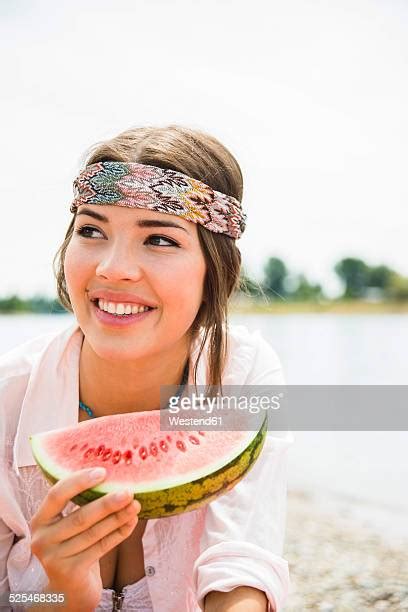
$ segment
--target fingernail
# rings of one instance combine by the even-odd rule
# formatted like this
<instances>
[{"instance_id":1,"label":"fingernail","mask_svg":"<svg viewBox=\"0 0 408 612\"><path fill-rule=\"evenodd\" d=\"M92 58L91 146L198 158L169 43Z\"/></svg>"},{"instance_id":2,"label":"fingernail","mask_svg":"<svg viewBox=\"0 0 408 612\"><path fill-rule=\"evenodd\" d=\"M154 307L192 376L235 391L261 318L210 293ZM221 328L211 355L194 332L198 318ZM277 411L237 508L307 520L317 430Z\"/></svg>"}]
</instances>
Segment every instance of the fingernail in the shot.
<instances>
[{"instance_id":1,"label":"fingernail","mask_svg":"<svg viewBox=\"0 0 408 612\"><path fill-rule=\"evenodd\" d=\"M135 508L135 509L138 513L141 509L141 506L139 502L136 500L134 500L133 504Z\"/></svg>"},{"instance_id":2,"label":"fingernail","mask_svg":"<svg viewBox=\"0 0 408 612\"><path fill-rule=\"evenodd\" d=\"M121 502L130 497L130 492L128 491L119 491L121 492L117 492L114 497L115 501Z\"/></svg>"},{"instance_id":3,"label":"fingernail","mask_svg":"<svg viewBox=\"0 0 408 612\"><path fill-rule=\"evenodd\" d=\"M106 471L105 468L99 467L101 468L96 468L92 470L89 474L89 478L91 482L96 482L102 479L106 475Z\"/></svg>"}]
</instances>

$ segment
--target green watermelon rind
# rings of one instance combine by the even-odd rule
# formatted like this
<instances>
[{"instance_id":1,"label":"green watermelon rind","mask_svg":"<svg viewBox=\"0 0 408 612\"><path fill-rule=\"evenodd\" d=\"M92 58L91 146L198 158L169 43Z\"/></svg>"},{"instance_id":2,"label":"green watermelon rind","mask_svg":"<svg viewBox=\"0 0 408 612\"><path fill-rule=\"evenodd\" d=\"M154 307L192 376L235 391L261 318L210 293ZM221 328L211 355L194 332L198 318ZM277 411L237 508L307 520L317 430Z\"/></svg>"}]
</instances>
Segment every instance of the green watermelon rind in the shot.
<instances>
[{"instance_id":1,"label":"green watermelon rind","mask_svg":"<svg viewBox=\"0 0 408 612\"><path fill-rule=\"evenodd\" d=\"M171 516L196 509L210 502L233 488L253 466L257 459L265 442L267 430L267 417L262 426L248 446L231 461L212 473L188 483L154 491L134 493L134 498L138 500L141 505L141 510L138 516L142 519L153 519ZM71 499L75 504L82 506L102 497L107 494L93 488L83 491ZM33 448L33 455L47 480L52 484L58 482L57 478L48 472L38 460ZM118 489L122 488L122 484Z\"/></svg>"}]
</instances>

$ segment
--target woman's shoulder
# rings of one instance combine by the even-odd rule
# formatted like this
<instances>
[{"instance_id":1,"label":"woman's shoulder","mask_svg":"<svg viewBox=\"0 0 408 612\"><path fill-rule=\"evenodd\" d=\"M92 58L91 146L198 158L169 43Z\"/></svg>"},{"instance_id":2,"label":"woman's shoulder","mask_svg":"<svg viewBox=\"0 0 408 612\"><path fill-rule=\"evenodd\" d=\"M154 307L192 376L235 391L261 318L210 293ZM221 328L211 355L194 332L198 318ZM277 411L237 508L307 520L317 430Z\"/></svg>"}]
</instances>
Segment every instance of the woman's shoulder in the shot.
<instances>
[{"instance_id":1,"label":"woman's shoulder","mask_svg":"<svg viewBox=\"0 0 408 612\"><path fill-rule=\"evenodd\" d=\"M24 376L29 374L37 358L55 335L52 333L47 333L29 340L15 347L0 355L0 381L18 376Z\"/></svg>"},{"instance_id":2,"label":"woman's shoulder","mask_svg":"<svg viewBox=\"0 0 408 612\"><path fill-rule=\"evenodd\" d=\"M5 430L15 431L23 403L28 392L36 387L39 377L41 380L49 376L53 377L52 364L58 362L67 344L67 340L71 337L74 330L71 326L60 331L47 333L33 338L0 355L0 439Z\"/></svg>"},{"instance_id":3,"label":"woman's shoulder","mask_svg":"<svg viewBox=\"0 0 408 612\"><path fill-rule=\"evenodd\" d=\"M282 372L282 366L278 354L271 344L265 338L259 329L252 331L242 324L229 324L227 334L227 374L232 374L236 379L238 372L241 377L241 382L245 382L255 384L257 379L261 380L267 374L273 374L276 381Z\"/></svg>"},{"instance_id":4,"label":"woman's shoulder","mask_svg":"<svg viewBox=\"0 0 408 612\"><path fill-rule=\"evenodd\" d=\"M22 404L28 388L31 373L35 363L41 353L50 341L50 335L47 334L28 341L12 349L0 356L0 438L3 438L4 432L9 431L15 432L20 414Z\"/></svg>"},{"instance_id":5,"label":"woman's shoulder","mask_svg":"<svg viewBox=\"0 0 408 612\"><path fill-rule=\"evenodd\" d=\"M277 365L280 365L278 354L269 341L267 341L262 333L259 329L250 331L245 325L239 324L233 324L229 323L227 335L229 343L232 349L244 351L246 350L252 353L262 353L262 355L267 355L269 359L275 360Z\"/></svg>"},{"instance_id":6,"label":"woman's shoulder","mask_svg":"<svg viewBox=\"0 0 408 612\"><path fill-rule=\"evenodd\" d=\"M0 355L0 390L6 383L20 379L27 379L41 358L46 352L55 348L55 357L59 357L67 340L72 336L75 326L70 325L61 330L46 333L35 337L15 347Z\"/></svg>"}]
</instances>

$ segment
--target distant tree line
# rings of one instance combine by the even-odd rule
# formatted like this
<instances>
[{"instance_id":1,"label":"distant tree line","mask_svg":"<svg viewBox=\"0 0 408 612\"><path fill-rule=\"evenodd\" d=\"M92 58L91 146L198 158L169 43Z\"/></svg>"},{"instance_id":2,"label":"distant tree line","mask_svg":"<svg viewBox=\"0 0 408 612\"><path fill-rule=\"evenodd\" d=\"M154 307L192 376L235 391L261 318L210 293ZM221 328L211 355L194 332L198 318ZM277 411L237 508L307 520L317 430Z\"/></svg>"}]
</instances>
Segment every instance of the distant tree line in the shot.
<instances>
[{"instance_id":1,"label":"distant tree line","mask_svg":"<svg viewBox=\"0 0 408 612\"><path fill-rule=\"evenodd\" d=\"M374 298L385 301L408 301L408 279L385 265L371 266L361 259L348 257L340 260L333 268L343 285L343 292L339 299L346 300ZM244 271L241 276L241 283L240 292L253 297L267 296L269 300L283 300L309 302L315 302L328 299L320 283L312 284L303 273L297 274L292 273L282 259L275 257L270 257L266 262L263 271L263 278L261 283L251 279ZM5 298L0 298L0 314L25 312L54 314L67 312L57 300L39 296L25 299L13 295Z\"/></svg>"},{"instance_id":2,"label":"distant tree line","mask_svg":"<svg viewBox=\"0 0 408 612\"><path fill-rule=\"evenodd\" d=\"M408 300L408 278L401 275L392 269L384 265L375 266L373 267L366 264L363 260L356 258L345 258L338 262L335 267L336 272L343 283L344 287L343 297L347 299L358 299L365 298L370 291L376 290L381 297L386 300L392 300L403 301Z\"/></svg>"},{"instance_id":3,"label":"distant tree line","mask_svg":"<svg viewBox=\"0 0 408 612\"><path fill-rule=\"evenodd\" d=\"M54 314L66 312L66 311L62 306L57 299L51 299L39 296L35 296L31 298L23 299L16 295L3 298L0 298L0 314L15 313L33 313Z\"/></svg>"},{"instance_id":4,"label":"distant tree line","mask_svg":"<svg viewBox=\"0 0 408 612\"><path fill-rule=\"evenodd\" d=\"M334 271L343 285L342 300L373 298L386 301L408 301L408 279L385 265L371 266L361 259L348 257L337 262L334 267ZM311 283L303 273L297 274L291 273L283 260L277 257L270 257L263 268L263 280L258 283L243 272L241 284L241 291L251 296L258 297L265 295L271 300L312 301L327 299L321 284Z\"/></svg>"}]
</instances>

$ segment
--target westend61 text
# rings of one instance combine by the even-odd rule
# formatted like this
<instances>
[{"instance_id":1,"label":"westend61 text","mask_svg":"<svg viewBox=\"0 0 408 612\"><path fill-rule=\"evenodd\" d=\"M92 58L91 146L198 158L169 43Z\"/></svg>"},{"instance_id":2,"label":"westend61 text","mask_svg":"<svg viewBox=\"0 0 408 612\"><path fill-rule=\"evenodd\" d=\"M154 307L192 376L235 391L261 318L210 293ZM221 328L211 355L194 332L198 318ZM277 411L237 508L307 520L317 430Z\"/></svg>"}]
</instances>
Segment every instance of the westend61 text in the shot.
<instances>
[{"instance_id":1,"label":"westend61 text","mask_svg":"<svg viewBox=\"0 0 408 612\"><path fill-rule=\"evenodd\" d=\"M169 420L169 425L173 427L185 427L192 426L190 427L217 426L222 426L222 418L221 416L197 417L187 417L171 416L167 419Z\"/></svg>"}]
</instances>

